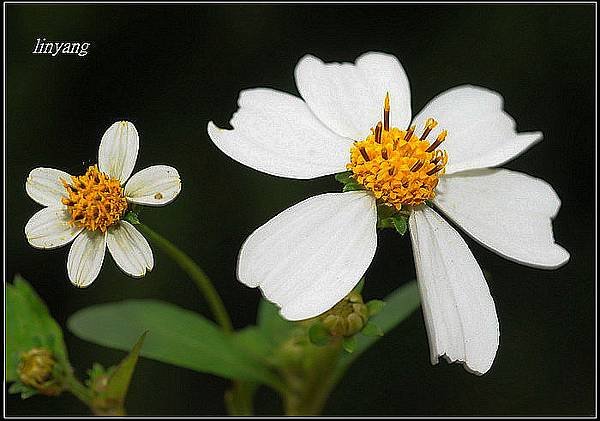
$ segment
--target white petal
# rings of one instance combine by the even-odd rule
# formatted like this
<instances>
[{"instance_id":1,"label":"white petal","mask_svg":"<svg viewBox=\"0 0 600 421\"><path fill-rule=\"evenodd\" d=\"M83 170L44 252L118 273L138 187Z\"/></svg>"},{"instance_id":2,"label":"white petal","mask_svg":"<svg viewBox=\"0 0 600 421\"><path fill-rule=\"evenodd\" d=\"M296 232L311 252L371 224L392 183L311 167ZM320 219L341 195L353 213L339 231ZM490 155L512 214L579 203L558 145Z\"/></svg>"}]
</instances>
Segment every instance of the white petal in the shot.
<instances>
[{"instance_id":1,"label":"white petal","mask_svg":"<svg viewBox=\"0 0 600 421\"><path fill-rule=\"evenodd\" d=\"M544 181L525 174L504 169L489 169L469 171L441 178L437 188L434 203L440 210L480 243L508 259L531 266L541 268L555 268L567 262L569 258L569 252L554 242L551 219L555 217L560 206L560 200L550 185Z\"/></svg>"},{"instance_id":2,"label":"white petal","mask_svg":"<svg viewBox=\"0 0 600 421\"><path fill-rule=\"evenodd\" d=\"M406 127L411 118L410 89L407 77L397 58L389 54L370 52L359 57L354 64L346 63L326 63L310 54L301 59L295 69L296 84L301 95L312 111L323 123L340 135L357 140L364 139L383 117L383 106L385 95L389 92L391 109L390 120L391 126Z\"/></svg>"},{"instance_id":3,"label":"white petal","mask_svg":"<svg viewBox=\"0 0 600 421\"><path fill-rule=\"evenodd\" d=\"M237 161L254 169L276 176L301 179L308 179L343 171L349 160L352 141L335 134L321 123L311 112L305 103L295 96L269 89L262 88L241 91L238 101L239 108L229 123L235 130L225 130L217 127L210 121L208 125L208 134L217 147L226 154Z\"/></svg>"},{"instance_id":4,"label":"white petal","mask_svg":"<svg viewBox=\"0 0 600 421\"><path fill-rule=\"evenodd\" d=\"M154 262L152 251L147 241L142 234L137 231L131 224L125 221L120 221L118 224L108 229L107 245L110 252L118 266L126 273L134 277L141 277L145 275L147 270L152 270Z\"/></svg>"},{"instance_id":5,"label":"white petal","mask_svg":"<svg viewBox=\"0 0 600 421\"><path fill-rule=\"evenodd\" d=\"M167 204L174 200L181 190L181 182L178 171L172 167L164 165L157 165L143 169L132 176L128 181L125 187L125 195L129 202L145 205L154 206L162 206Z\"/></svg>"},{"instance_id":6,"label":"white petal","mask_svg":"<svg viewBox=\"0 0 600 421\"><path fill-rule=\"evenodd\" d=\"M377 218L375 200L365 192L323 194L309 198L285 210L251 234L242 246L239 257L237 274L240 281L251 287L259 287L266 298L280 306L282 316L290 320L300 320L316 316L328 310L349 293L366 271L374 255L377 241L376 232L376 222Z\"/></svg>"},{"instance_id":7,"label":"white petal","mask_svg":"<svg viewBox=\"0 0 600 421\"><path fill-rule=\"evenodd\" d=\"M426 118L433 118L439 123L429 136L430 141L434 140L438 133L445 128L448 132L447 138L440 148L448 151L448 162L445 173L450 174L465 170L498 166L512 159L542 139L542 132L527 132L517 134L515 121L503 111L503 99L498 93L479 87L466 85L453 88L439 95L429 102L415 118L413 123L417 125L417 134L423 129Z\"/></svg>"},{"instance_id":8,"label":"white petal","mask_svg":"<svg viewBox=\"0 0 600 421\"><path fill-rule=\"evenodd\" d=\"M451 362L458 361L464 363L466 369L477 374L484 374L489 370L495 357L499 342L499 326L494 303L485 279L479 266L467 245L457 232L434 211L427 207L412 213L409 224L423 311L428 333L432 363L437 364L439 356L443 356Z\"/></svg>"},{"instance_id":9,"label":"white petal","mask_svg":"<svg viewBox=\"0 0 600 421\"><path fill-rule=\"evenodd\" d=\"M26 182L26 190L29 196L38 203L45 206L62 206L61 198L67 197L66 190L61 181L62 178L67 182L71 183L71 176L66 172L50 168L36 168L30 172Z\"/></svg>"},{"instance_id":10,"label":"white petal","mask_svg":"<svg viewBox=\"0 0 600 421\"><path fill-rule=\"evenodd\" d=\"M74 285L81 288L89 286L97 277L101 269L105 253L106 245L106 234L99 231L93 231L85 230L76 238L71 247L68 255L67 268L69 278Z\"/></svg>"},{"instance_id":11,"label":"white petal","mask_svg":"<svg viewBox=\"0 0 600 421\"><path fill-rule=\"evenodd\" d=\"M107 129L102 138L99 149L99 169L113 178L119 179L123 185L126 182L132 172L136 162L139 148L139 136L135 127L132 123L125 121L116 122Z\"/></svg>"},{"instance_id":12,"label":"white petal","mask_svg":"<svg viewBox=\"0 0 600 421\"><path fill-rule=\"evenodd\" d=\"M45 208L39 211L30 218L25 227L25 232L28 242L34 247L44 249L50 249L62 246L70 242L81 232L82 228L69 226L70 216L65 207L58 208Z\"/></svg>"}]
</instances>

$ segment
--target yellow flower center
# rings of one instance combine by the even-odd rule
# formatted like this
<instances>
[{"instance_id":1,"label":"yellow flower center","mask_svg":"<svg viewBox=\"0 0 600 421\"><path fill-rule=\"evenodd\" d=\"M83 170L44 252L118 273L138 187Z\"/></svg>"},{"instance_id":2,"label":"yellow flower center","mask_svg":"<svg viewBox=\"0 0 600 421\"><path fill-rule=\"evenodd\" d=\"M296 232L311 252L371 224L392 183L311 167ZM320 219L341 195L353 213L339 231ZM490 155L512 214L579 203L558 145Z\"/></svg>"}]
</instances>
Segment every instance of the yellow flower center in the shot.
<instances>
[{"instance_id":1,"label":"yellow flower center","mask_svg":"<svg viewBox=\"0 0 600 421\"><path fill-rule=\"evenodd\" d=\"M407 131L395 127L389 128L389 117L390 113L389 96L387 94L384 103L384 123L380 121L365 139L354 143L351 149L351 162L347 165L347 169L352 171L354 179L368 190L372 191L376 198L400 210L402 205L415 206L435 197L434 190L438 183L439 176L443 174L448 159L446 151L435 150L444 140L447 134L446 130L442 131L431 145L426 139L432 129L438 124L431 117L427 121L423 132L420 137L415 134L415 125L411 126Z\"/></svg>"},{"instance_id":2,"label":"yellow flower center","mask_svg":"<svg viewBox=\"0 0 600 421\"><path fill-rule=\"evenodd\" d=\"M99 171L97 165L89 167L86 173L81 176L71 176L71 183L61 180L68 193L68 198L63 198L62 203L66 205L71 217L70 224L86 228L91 231L99 230L105 232L112 225L118 222L126 212L128 204L119 180L110 177L104 173Z\"/></svg>"}]
</instances>

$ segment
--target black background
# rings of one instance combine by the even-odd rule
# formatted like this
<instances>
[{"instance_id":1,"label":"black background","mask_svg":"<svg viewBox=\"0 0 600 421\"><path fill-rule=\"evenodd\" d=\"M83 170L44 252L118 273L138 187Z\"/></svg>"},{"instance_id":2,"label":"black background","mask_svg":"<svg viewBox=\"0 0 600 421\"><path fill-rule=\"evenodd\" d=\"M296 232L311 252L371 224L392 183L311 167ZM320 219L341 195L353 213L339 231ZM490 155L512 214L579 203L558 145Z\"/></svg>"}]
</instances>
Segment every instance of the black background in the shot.
<instances>
[{"instance_id":1,"label":"black background","mask_svg":"<svg viewBox=\"0 0 600 421\"><path fill-rule=\"evenodd\" d=\"M6 280L20 273L34 285L62 326L73 312L89 305L129 298L159 298L208 315L206 304L185 275L156 248L154 272L142 279L127 278L108 257L97 281L85 291L73 288L66 277L67 247L46 252L29 247L22 230L29 217L41 207L26 196L24 182L29 170L43 165L78 174L95 162L100 136L111 123L124 118L135 123L141 140L136 170L158 163L176 166L183 180L183 192L171 206L144 211L142 220L189 252L213 279L239 329L254 321L259 292L237 283L234 272L237 253L246 236L281 210L311 195L340 189L333 177L302 181L268 176L238 164L217 150L206 135L209 119L224 127L235 110L239 90L267 86L297 95L292 72L299 58L308 52L326 61L352 61L364 51L385 51L399 57L411 83L413 112L417 112L435 95L458 84L471 83L501 92L508 112L516 119L519 131L543 130L545 140L505 166L544 179L553 185L564 203L554 223L555 240L572 253L570 263L556 271L535 270L506 261L467 239L480 265L491 273L490 288L496 303L501 329L501 343L493 368L483 377L472 376L456 365L431 366L424 323L419 310L358 360L331 396L324 414L351 415L441 415L464 414L504 415L593 414L595 382L594 277L595 120L594 107L594 5L214 5L8 5L6 9ZM222 396L228 381L142 358L131 386L127 406L130 414L184 415L225 414ZM377 255L368 272L366 298L380 298L415 276L409 238L381 231ZM11 395L6 402L6 414L87 414L87 409L69 394L56 398L34 397L26 401ZM65 332L71 360L81 378L95 360L110 366L125 354L85 342ZM37 37L53 41L91 41L87 57L31 55ZM274 393L261 389L257 401L258 414L277 414L282 410Z\"/></svg>"}]
</instances>

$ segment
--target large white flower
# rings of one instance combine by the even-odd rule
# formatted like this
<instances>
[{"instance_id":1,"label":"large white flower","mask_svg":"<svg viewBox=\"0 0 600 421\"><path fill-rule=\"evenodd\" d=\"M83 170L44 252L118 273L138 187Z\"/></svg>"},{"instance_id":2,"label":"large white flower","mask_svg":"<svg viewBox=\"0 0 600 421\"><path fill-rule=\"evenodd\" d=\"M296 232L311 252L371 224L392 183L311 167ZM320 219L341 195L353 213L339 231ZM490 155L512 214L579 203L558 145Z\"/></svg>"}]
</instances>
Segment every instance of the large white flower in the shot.
<instances>
[{"instance_id":1,"label":"large white flower","mask_svg":"<svg viewBox=\"0 0 600 421\"><path fill-rule=\"evenodd\" d=\"M482 375L490 369L499 343L499 328L495 307L483 274L463 238L429 206L433 205L483 245L513 261L539 268L556 268L569 260L569 253L554 242L551 221L558 211L561 201L548 183L521 173L495 168L520 154L542 138L542 132L516 133L514 120L504 112L500 94L475 86L459 86L437 96L411 121L410 89L405 73L396 57L380 53L365 53L353 63L325 63L309 54L300 60L295 70L296 84L303 99L270 89L253 89L240 92L239 109L231 119L232 130L222 130L210 122L207 131L218 148L237 161L265 173L292 178L307 179L350 170L354 179L366 190L314 196L280 213L249 236L240 251L237 274L243 284L261 289L265 297L281 307L281 315L290 320L308 319L329 309L350 292L368 268L376 249L377 205L388 205L395 210L410 211L409 226L433 364L443 355L447 360L463 362L468 370ZM437 149L444 141L445 151Z\"/></svg>"},{"instance_id":2,"label":"large white flower","mask_svg":"<svg viewBox=\"0 0 600 421\"><path fill-rule=\"evenodd\" d=\"M161 206L170 203L180 192L181 184L178 172L175 168L163 165L151 166L131 176L138 155L139 143L138 133L133 123L122 121L113 123L104 134L99 147L98 165L90 166L84 175L74 176L60 170L48 168L37 168L31 171L26 182L26 191L33 200L46 207L32 216L25 227L25 234L30 244L36 248L49 249L60 247L74 240L68 255L67 266L69 280L78 287L87 287L96 279L101 268L107 247L119 267L126 273L139 278L154 267L153 254L147 241L131 224L123 219L130 204Z\"/></svg>"}]
</instances>

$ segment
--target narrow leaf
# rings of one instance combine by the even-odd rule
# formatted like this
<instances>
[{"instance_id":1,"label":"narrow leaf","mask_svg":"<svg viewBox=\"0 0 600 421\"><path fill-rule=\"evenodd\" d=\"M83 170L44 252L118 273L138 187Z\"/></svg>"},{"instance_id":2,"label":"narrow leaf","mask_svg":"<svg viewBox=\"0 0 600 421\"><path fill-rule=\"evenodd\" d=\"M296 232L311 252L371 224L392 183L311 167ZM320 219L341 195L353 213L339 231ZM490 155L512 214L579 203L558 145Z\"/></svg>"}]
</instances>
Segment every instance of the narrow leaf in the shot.
<instances>
[{"instance_id":1,"label":"narrow leaf","mask_svg":"<svg viewBox=\"0 0 600 421\"><path fill-rule=\"evenodd\" d=\"M104 394L103 398L123 404L129 387L132 376L135 369L144 340L148 332L144 332L138 340L127 357L125 357L112 373L109 379Z\"/></svg>"}]
</instances>

